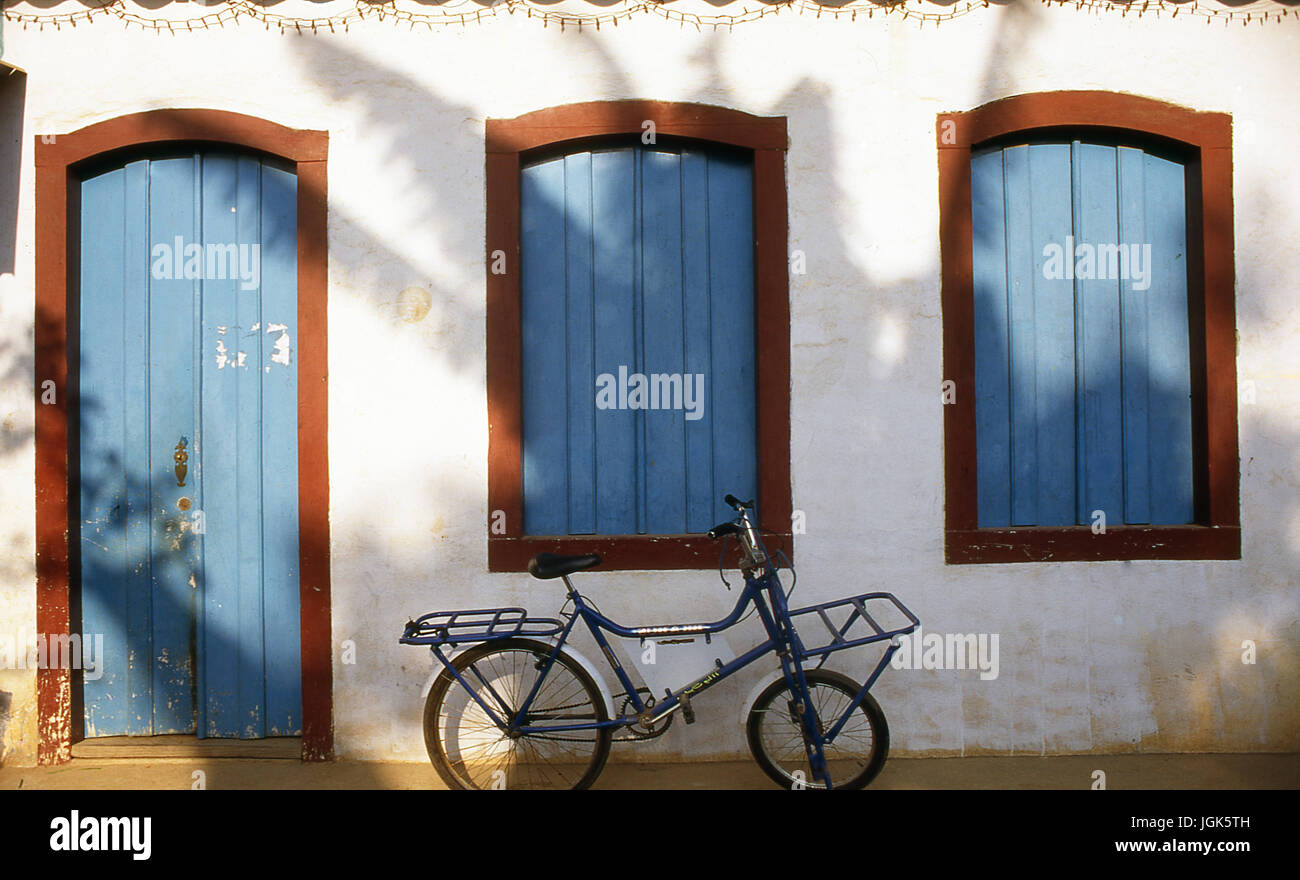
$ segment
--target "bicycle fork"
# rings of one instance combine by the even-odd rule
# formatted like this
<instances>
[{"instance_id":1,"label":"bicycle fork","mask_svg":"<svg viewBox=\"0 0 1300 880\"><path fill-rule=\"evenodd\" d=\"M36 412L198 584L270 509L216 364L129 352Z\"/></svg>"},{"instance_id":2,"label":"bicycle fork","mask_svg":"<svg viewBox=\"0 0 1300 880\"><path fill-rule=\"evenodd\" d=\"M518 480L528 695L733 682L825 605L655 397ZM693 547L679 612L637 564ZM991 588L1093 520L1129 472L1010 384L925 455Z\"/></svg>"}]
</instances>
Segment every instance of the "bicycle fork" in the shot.
<instances>
[{"instance_id":1,"label":"bicycle fork","mask_svg":"<svg viewBox=\"0 0 1300 880\"><path fill-rule=\"evenodd\" d=\"M834 787L825 761L823 727L821 721L816 715L801 664L797 659L792 662L793 674L787 669L787 682L793 677L794 681L791 691L795 698L789 702L788 708L791 714L791 721L799 725L802 735L805 753L814 781L822 782L829 791ZM787 662L783 658L783 665Z\"/></svg>"},{"instance_id":2,"label":"bicycle fork","mask_svg":"<svg viewBox=\"0 0 1300 880\"><path fill-rule=\"evenodd\" d=\"M834 787L826 764L823 747L825 740L819 719L816 718L800 657L803 652L803 645L788 620L788 610L778 584L774 589L770 580L767 586L769 600L775 613L770 613L761 604L757 605L762 620L769 633L778 644L777 653L787 685L795 699L790 701L788 709L791 713L791 720L798 724L802 736L806 758L814 781L822 782L828 790Z\"/></svg>"},{"instance_id":3,"label":"bicycle fork","mask_svg":"<svg viewBox=\"0 0 1300 880\"><path fill-rule=\"evenodd\" d=\"M824 728L815 711L800 657L802 646L792 628L781 626L784 649L779 655L786 682L794 699L790 700L788 708L791 714L791 721L797 724L802 734L805 755L814 781L822 782L828 790L833 788L824 753Z\"/></svg>"}]
</instances>

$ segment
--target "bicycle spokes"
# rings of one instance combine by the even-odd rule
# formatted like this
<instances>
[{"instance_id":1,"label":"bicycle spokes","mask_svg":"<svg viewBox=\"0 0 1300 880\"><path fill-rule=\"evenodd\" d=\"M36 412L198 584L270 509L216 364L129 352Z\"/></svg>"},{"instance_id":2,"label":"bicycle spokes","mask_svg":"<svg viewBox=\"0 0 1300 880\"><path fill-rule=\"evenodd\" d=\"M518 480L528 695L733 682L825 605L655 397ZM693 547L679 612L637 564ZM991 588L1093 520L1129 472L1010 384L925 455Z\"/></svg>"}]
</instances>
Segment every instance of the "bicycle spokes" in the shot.
<instances>
[{"instance_id":1,"label":"bicycle spokes","mask_svg":"<svg viewBox=\"0 0 1300 880\"><path fill-rule=\"evenodd\" d=\"M549 667L537 661L546 657L528 649L491 650L467 661L461 677L474 689L454 688L440 701L434 722L442 753L461 782L472 788L569 788L587 773L606 733L591 729L570 729L573 725L592 724L603 719L586 682L567 664L559 661ZM500 711L500 721L493 719L479 701Z\"/></svg>"}]
</instances>

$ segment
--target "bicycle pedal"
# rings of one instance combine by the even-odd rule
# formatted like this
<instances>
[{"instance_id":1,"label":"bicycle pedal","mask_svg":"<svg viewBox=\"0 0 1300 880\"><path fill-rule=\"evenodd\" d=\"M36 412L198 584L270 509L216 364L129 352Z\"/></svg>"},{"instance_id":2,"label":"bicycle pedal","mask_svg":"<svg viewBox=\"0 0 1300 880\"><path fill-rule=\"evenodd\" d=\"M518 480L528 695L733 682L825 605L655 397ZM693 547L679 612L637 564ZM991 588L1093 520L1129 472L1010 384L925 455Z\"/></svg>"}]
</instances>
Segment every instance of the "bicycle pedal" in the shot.
<instances>
[{"instance_id":1,"label":"bicycle pedal","mask_svg":"<svg viewBox=\"0 0 1300 880\"><path fill-rule=\"evenodd\" d=\"M679 699L679 703L681 707L681 713L686 724L690 725L695 722L695 714L691 705L690 698L684 694Z\"/></svg>"}]
</instances>

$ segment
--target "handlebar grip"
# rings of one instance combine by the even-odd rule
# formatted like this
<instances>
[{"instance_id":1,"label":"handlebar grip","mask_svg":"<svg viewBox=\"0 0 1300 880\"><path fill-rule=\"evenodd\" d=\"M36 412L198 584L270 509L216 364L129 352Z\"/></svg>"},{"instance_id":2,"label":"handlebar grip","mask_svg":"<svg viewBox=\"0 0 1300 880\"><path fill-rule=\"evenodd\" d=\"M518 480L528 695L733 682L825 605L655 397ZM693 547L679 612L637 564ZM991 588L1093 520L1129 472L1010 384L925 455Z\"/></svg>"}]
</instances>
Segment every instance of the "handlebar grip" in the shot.
<instances>
[{"instance_id":1,"label":"handlebar grip","mask_svg":"<svg viewBox=\"0 0 1300 880\"><path fill-rule=\"evenodd\" d=\"M737 533L740 528L733 522L725 522L717 525L708 531L707 535L710 539L715 541L724 536Z\"/></svg>"},{"instance_id":2,"label":"handlebar grip","mask_svg":"<svg viewBox=\"0 0 1300 880\"><path fill-rule=\"evenodd\" d=\"M724 502L729 506L739 509L742 508L753 509L754 503L752 499L748 501L741 501L731 494L727 494L724 498Z\"/></svg>"}]
</instances>

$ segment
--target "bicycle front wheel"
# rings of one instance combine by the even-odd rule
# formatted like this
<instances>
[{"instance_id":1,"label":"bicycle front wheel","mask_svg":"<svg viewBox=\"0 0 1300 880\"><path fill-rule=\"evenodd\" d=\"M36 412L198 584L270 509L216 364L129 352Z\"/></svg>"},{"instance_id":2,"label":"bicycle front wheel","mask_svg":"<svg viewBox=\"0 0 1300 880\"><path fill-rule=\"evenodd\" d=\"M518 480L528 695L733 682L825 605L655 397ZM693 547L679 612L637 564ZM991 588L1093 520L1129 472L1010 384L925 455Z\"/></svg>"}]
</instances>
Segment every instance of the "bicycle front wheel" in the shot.
<instances>
[{"instance_id":1,"label":"bicycle front wheel","mask_svg":"<svg viewBox=\"0 0 1300 880\"><path fill-rule=\"evenodd\" d=\"M813 778L805 749L803 731L797 708L797 699L782 677L769 685L754 702L747 719L748 743L755 760L768 776L784 788L825 788L824 783ZM833 741L822 750L835 789L861 789L871 782L883 767L889 748L889 734L884 714L872 696L868 693ZM804 674L811 702L823 733L830 729L847 710L861 686L845 675L828 670L806 670Z\"/></svg>"},{"instance_id":2,"label":"bicycle front wheel","mask_svg":"<svg viewBox=\"0 0 1300 880\"><path fill-rule=\"evenodd\" d=\"M612 735L610 728L570 730L557 728L610 720L601 693L589 674L572 657L561 651L538 689L523 725L538 729L528 733L506 730L494 721L479 700L508 724L540 678L553 646L528 639L507 639L468 649L451 662L473 695L446 670L435 680L425 705L424 732L427 751L437 772L450 787L466 789L586 789L596 780L608 756Z\"/></svg>"}]
</instances>

